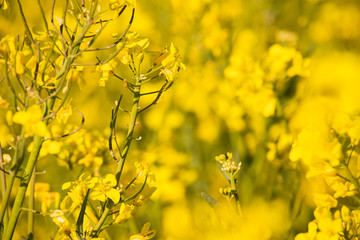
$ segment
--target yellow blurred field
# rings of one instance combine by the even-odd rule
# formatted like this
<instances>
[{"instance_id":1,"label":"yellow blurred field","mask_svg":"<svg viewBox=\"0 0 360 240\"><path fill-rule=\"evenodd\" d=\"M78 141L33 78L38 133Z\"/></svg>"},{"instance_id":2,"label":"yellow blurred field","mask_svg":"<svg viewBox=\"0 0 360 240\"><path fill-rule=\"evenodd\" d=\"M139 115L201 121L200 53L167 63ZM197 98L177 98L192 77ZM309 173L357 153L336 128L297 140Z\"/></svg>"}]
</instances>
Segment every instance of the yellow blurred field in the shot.
<instances>
[{"instance_id":1,"label":"yellow blurred field","mask_svg":"<svg viewBox=\"0 0 360 240\"><path fill-rule=\"evenodd\" d=\"M270 240L351 240L360 239L360 18L360 2L353 0L255 0L168 0L59 0L55 1L33 0L0 0L0 136L1 176L0 239L122 239L141 240L148 239L171 240L213 239Z\"/></svg>"}]
</instances>

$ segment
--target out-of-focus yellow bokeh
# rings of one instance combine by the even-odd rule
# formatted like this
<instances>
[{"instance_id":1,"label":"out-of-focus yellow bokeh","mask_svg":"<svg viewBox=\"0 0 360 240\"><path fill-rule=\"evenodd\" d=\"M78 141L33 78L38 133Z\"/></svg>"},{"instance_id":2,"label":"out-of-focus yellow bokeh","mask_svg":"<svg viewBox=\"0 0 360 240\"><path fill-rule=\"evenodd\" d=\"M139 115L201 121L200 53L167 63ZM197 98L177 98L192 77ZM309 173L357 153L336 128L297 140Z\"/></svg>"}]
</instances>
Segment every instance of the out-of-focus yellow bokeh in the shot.
<instances>
[{"instance_id":1,"label":"out-of-focus yellow bokeh","mask_svg":"<svg viewBox=\"0 0 360 240\"><path fill-rule=\"evenodd\" d=\"M335 230L338 219L322 208L317 194L337 193L335 202L344 200L347 195L340 193L340 187L329 180L330 173L344 158L342 143L331 133L346 134L357 147L352 158L359 162L360 114L360 2L353 0L295 0L281 1L259 0L255 1L235 0L138 0L132 29L150 40L150 51L159 51L172 42L178 47L187 69L178 74L171 89L164 94L156 105L140 116L135 135L142 138L131 146L125 170L130 173L135 161L147 161L156 179L154 185L157 189L149 201L135 213L134 219L124 223L124 228L109 227L109 235L114 239L128 239L128 228L139 230L147 220L157 232L155 239L163 240L222 239L264 240L269 239L294 239L297 234L310 231L314 218L321 236L299 235L296 239L340 239ZM111 76L105 87L99 87L100 74L93 69L84 71L81 86L74 86L71 104L81 111L85 118L84 129L92 134L81 133L76 142L88 141L89 149L76 149L85 154L96 145L99 152L106 148L112 106L120 94L124 93L123 104L129 108L132 100L118 79ZM227 201L218 190L229 185L215 161L215 156L232 151L235 161L243 163L238 174L237 186L244 217L237 216L233 199ZM48 171L38 177L39 182L49 182L50 190L65 195L60 186L67 180L76 179L82 169L71 171L53 156L42 159L38 165L38 171ZM14 0L9 9L0 15L0 36L25 32ZM31 0L23 1L23 8L31 28L37 28L41 18ZM100 173L114 172L115 162L107 154L104 163L95 161L87 164ZM120 18L117 25L113 25L104 32L103 42L109 41L112 32L122 32L131 14L126 12ZM54 224L38 216L35 228L39 239L55 229ZM120 140L125 138L128 116L119 114L118 127ZM3 125L6 121L5 112L0 109L0 141L9 134ZM202 191L219 202L212 208L202 196ZM333 230L325 229L322 219L327 215ZM355 163L352 169L354 176L359 177L360 165ZM144 96L139 105L146 106L153 98ZM119 67L116 71L128 77L130 73ZM18 238L25 230L20 223L17 230ZM56 153L58 145L45 148ZM80 120L73 114L70 121L75 123ZM50 1L42 1L45 8L50 8ZM94 152L82 160L91 159L98 153ZM1 84L0 94L4 94L6 85ZM159 85L149 83L149 91ZM318 212L312 213L317 206Z\"/></svg>"}]
</instances>

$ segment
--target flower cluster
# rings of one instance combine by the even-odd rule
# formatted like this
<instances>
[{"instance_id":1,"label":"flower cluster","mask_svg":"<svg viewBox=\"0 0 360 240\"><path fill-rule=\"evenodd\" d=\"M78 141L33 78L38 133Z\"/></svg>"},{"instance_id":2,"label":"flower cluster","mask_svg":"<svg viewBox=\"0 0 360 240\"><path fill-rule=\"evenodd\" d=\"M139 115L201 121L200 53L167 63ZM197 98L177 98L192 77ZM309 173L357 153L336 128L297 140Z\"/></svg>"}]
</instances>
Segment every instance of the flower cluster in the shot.
<instances>
[{"instance_id":1,"label":"flower cluster","mask_svg":"<svg viewBox=\"0 0 360 240\"><path fill-rule=\"evenodd\" d=\"M237 165L232 159L233 157L232 153L225 153L227 154L222 154L214 158L218 162L222 165L220 169L221 169L221 171L230 173L234 175L239 171L242 163L240 161Z\"/></svg>"}]
</instances>

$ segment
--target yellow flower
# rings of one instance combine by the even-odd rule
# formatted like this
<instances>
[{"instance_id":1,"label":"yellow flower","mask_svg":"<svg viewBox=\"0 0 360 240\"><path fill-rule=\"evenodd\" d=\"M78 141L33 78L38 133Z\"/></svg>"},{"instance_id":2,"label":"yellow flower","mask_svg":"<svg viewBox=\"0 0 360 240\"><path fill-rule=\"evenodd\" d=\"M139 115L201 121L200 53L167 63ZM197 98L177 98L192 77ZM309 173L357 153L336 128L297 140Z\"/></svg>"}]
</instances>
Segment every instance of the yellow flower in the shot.
<instances>
[{"instance_id":1,"label":"yellow flower","mask_svg":"<svg viewBox=\"0 0 360 240\"><path fill-rule=\"evenodd\" d=\"M288 77L292 77L296 75L301 76L309 76L309 68L310 60L307 58L303 58L300 52L293 48L279 45L280 44L275 44L270 47L268 52L268 56L265 62L266 66L268 66L269 70L269 78L275 78L281 76L285 73Z\"/></svg>"},{"instance_id":2,"label":"yellow flower","mask_svg":"<svg viewBox=\"0 0 360 240\"><path fill-rule=\"evenodd\" d=\"M121 203L121 204L118 215L114 215L115 223L116 223L120 224L124 222L128 219L132 217L132 214L135 208L135 206L134 205L130 205L125 203Z\"/></svg>"},{"instance_id":3,"label":"yellow flower","mask_svg":"<svg viewBox=\"0 0 360 240\"><path fill-rule=\"evenodd\" d=\"M47 133L47 128L45 123L41 120L42 118L42 110L40 106L38 105L33 105L30 107L25 111L19 111L14 114L13 117L12 121L19 124L23 125L25 129L27 137L28 136L32 136L36 134L36 135L43 136Z\"/></svg>"},{"instance_id":4,"label":"yellow flower","mask_svg":"<svg viewBox=\"0 0 360 240\"><path fill-rule=\"evenodd\" d=\"M5 0L1 3L0 8L0 9L5 10L7 10L9 8L9 4L8 4L7 0Z\"/></svg>"},{"instance_id":5,"label":"yellow flower","mask_svg":"<svg viewBox=\"0 0 360 240\"><path fill-rule=\"evenodd\" d=\"M16 58L16 63L15 67L17 75L18 74L23 74L25 72L24 65L24 55L20 50L18 53L17 51Z\"/></svg>"},{"instance_id":6,"label":"yellow flower","mask_svg":"<svg viewBox=\"0 0 360 240\"><path fill-rule=\"evenodd\" d=\"M178 50L172 42L171 45L166 48L162 56L166 56L165 57L161 62L162 67L165 67L160 71L159 75L164 75L169 82L173 81L174 77L181 69L186 70L186 66L181 62L181 58L179 53Z\"/></svg>"},{"instance_id":7,"label":"yellow flower","mask_svg":"<svg viewBox=\"0 0 360 240\"><path fill-rule=\"evenodd\" d=\"M63 143L58 141L45 141L42 145L39 156L43 157L48 155L51 154L58 154L61 150L62 145L63 147ZM33 147L33 142L31 142L27 148L28 152L31 152Z\"/></svg>"},{"instance_id":8,"label":"yellow flower","mask_svg":"<svg viewBox=\"0 0 360 240\"><path fill-rule=\"evenodd\" d=\"M72 68L71 68L67 76L67 80L68 80L72 79L71 80L75 81L79 79L80 79L80 73L83 72L84 68L84 66L77 66Z\"/></svg>"},{"instance_id":9,"label":"yellow flower","mask_svg":"<svg viewBox=\"0 0 360 240\"><path fill-rule=\"evenodd\" d=\"M4 165L8 163L12 160L10 155L8 154L3 154L3 162L4 160L3 165Z\"/></svg>"},{"instance_id":10,"label":"yellow flower","mask_svg":"<svg viewBox=\"0 0 360 240\"><path fill-rule=\"evenodd\" d=\"M75 209L81 205L87 192L87 190L93 188L98 181L98 178L94 177L91 177L90 173L82 173L76 182L67 182L62 185L63 190L67 189L71 187L71 188L67 195L63 200L61 203L60 208L64 211L71 211Z\"/></svg>"},{"instance_id":11,"label":"yellow flower","mask_svg":"<svg viewBox=\"0 0 360 240\"><path fill-rule=\"evenodd\" d=\"M117 56L118 60L125 65L127 65L131 62L132 56L134 60L135 59L136 59L141 63L143 56L143 51L149 46L149 42L148 38L139 38L139 33L137 32L130 32L126 34L126 43L124 47L119 53Z\"/></svg>"},{"instance_id":12,"label":"yellow flower","mask_svg":"<svg viewBox=\"0 0 360 240\"><path fill-rule=\"evenodd\" d=\"M343 180L338 177L327 177L326 180L327 182L330 187L334 192L333 196L336 198L344 197L349 196L354 196L357 192L356 187L351 183L347 181L344 184Z\"/></svg>"},{"instance_id":13,"label":"yellow flower","mask_svg":"<svg viewBox=\"0 0 360 240\"><path fill-rule=\"evenodd\" d=\"M117 56L118 59L122 64L127 65L131 62L131 55L129 53L129 49L125 47L119 52L119 54Z\"/></svg>"},{"instance_id":14,"label":"yellow flower","mask_svg":"<svg viewBox=\"0 0 360 240\"><path fill-rule=\"evenodd\" d=\"M314 201L317 206L323 208L328 208L328 209L336 207L338 205L338 201L332 196L328 194L322 194L318 193L320 194L314 194Z\"/></svg>"},{"instance_id":15,"label":"yellow flower","mask_svg":"<svg viewBox=\"0 0 360 240\"><path fill-rule=\"evenodd\" d=\"M148 162L144 161L145 162L135 162L136 173L137 179L144 178L146 175L150 181L155 181L155 176L151 170L150 171Z\"/></svg>"},{"instance_id":16,"label":"yellow flower","mask_svg":"<svg viewBox=\"0 0 360 240\"><path fill-rule=\"evenodd\" d=\"M9 102L8 101L4 99L0 96L0 108L8 108L9 106Z\"/></svg>"},{"instance_id":17,"label":"yellow flower","mask_svg":"<svg viewBox=\"0 0 360 240\"><path fill-rule=\"evenodd\" d=\"M102 73L102 76L99 81L99 86L100 86L104 87L109 78L110 75L113 74L113 71L116 65L116 62L113 60L109 62L101 65L98 65L95 70Z\"/></svg>"},{"instance_id":18,"label":"yellow flower","mask_svg":"<svg viewBox=\"0 0 360 240\"><path fill-rule=\"evenodd\" d=\"M44 215L45 214L48 212L48 208L51 206L58 206L58 205L60 201L60 194L57 192L50 192L50 185L47 183L46 183L39 182L35 183L35 198L39 200L40 203L41 201L41 211Z\"/></svg>"},{"instance_id":19,"label":"yellow flower","mask_svg":"<svg viewBox=\"0 0 360 240\"><path fill-rule=\"evenodd\" d=\"M310 75L309 68L310 63L310 59L309 58L303 59L303 58L301 54L302 53L296 52L293 57L292 61L292 65L287 71L287 75L290 77L292 77L296 75L306 77Z\"/></svg>"},{"instance_id":20,"label":"yellow flower","mask_svg":"<svg viewBox=\"0 0 360 240\"><path fill-rule=\"evenodd\" d=\"M56 116L57 121L60 123L66 124L68 120L72 114L72 108L70 104L72 98L67 104L63 105L57 113Z\"/></svg>"},{"instance_id":21,"label":"yellow flower","mask_svg":"<svg viewBox=\"0 0 360 240\"><path fill-rule=\"evenodd\" d=\"M121 10L125 5L135 8L136 6L136 0L110 0L109 2L109 6L110 10Z\"/></svg>"},{"instance_id":22,"label":"yellow flower","mask_svg":"<svg viewBox=\"0 0 360 240\"><path fill-rule=\"evenodd\" d=\"M306 233L302 233L298 234L295 238L295 240L314 240L316 239L317 231L317 224L313 222L310 222L308 225L308 232Z\"/></svg>"},{"instance_id":23,"label":"yellow flower","mask_svg":"<svg viewBox=\"0 0 360 240\"><path fill-rule=\"evenodd\" d=\"M319 230L319 236L323 237L318 239L338 239L339 233L340 235L343 231L343 223L341 217L341 215L339 211L334 212L336 213L331 213L330 209L326 207L317 207L314 212L314 215L316 219Z\"/></svg>"},{"instance_id":24,"label":"yellow flower","mask_svg":"<svg viewBox=\"0 0 360 240\"><path fill-rule=\"evenodd\" d=\"M114 188L116 186L117 182L115 176L112 174L107 174L102 179L101 177L99 181L96 185L93 190L90 194L90 198L94 200L98 200L104 202L105 202L107 198L109 198L116 204L119 202L120 198L120 191Z\"/></svg>"},{"instance_id":25,"label":"yellow flower","mask_svg":"<svg viewBox=\"0 0 360 240\"><path fill-rule=\"evenodd\" d=\"M141 48L142 50L146 49L149 45L149 41L148 38L139 39L139 33L137 32L130 32L126 34L126 43L125 47L129 49L137 47Z\"/></svg>"},{"instance_id":26,"label":"yellow flower","mask_svg":"<svg viewBox=\"0 0 360 240\"><path fill-rule=\"evenodd\" d=\"M50 216L55 224L59 227L59 231L62 235L63 234L67 236L70 236L71 233L70 224L69 222L64 215L64 213L60 210L54 210L52 214Z\"/></svg>"},{"instance_id":27,"label":"yellow flower","mask_svg":"<svg viewBox=\"0 0 360 240\"><path fill-rule=\"evenodd\" d=\"M126 1L127 0L110 0L109 2L109 6L110 10L116 10L123 7L124 5L125 7Z\"/></svg>"},{"instance_id":28,"label":"yellow flower","mask_svg":"<svg viewBox=\"0 0 360 240\"><path fill-rule=\"evenodd\" d=\"M5 58L6 55L10 57L10 59L13 59L15 55L16 51L16 43L15 45L16 40L14 36L10 36L8 35L4 37L0 40L0 58Z\"/></svg>"},{"instance_id":29,"label":"yellow flower","mask_svg":"<svg viewBox=\"0 0 360 240\"><path fill-rule=\"evenodd\" d=\"M146 222L142 228L141 233L134 235L130 237L130 240L146 240L151 239L155 236L156 232L155 230L150 230L150 225L151 225L148 221L147 224Z\"/></svg>"},{"instance_id":30,"label":"yellow flower","mask_svg":"<svg viewBox=\"0 0 360 240\"><path fill-rule=\"evenodd\" d=\"M228 153L226 154L222 154L216 157L214 159L222 165L221 169L223 172L227 172L233 175L235 175L240 169L242 163L241 162L237 164L232 159L233 156L232 153Z\"/></svg>"}]
</instances>

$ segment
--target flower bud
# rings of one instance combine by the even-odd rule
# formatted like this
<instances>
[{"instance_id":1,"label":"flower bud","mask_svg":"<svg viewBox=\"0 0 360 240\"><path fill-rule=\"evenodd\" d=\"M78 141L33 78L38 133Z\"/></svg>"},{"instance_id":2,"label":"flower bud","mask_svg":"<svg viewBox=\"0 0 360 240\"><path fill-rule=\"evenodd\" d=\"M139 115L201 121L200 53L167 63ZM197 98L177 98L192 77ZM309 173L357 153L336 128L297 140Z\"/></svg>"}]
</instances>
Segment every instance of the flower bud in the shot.
<instances>
[{"instance_id":1,"label":"flower bud","mask_svg":"<svg viewBox=\"0 0 360 240\"><path fill-rule=\"evenodd\" d=\"M141 64L144 58L144 56L143 52L139 52L141 53L138 53L137 58L137 62L138 60L139 64Z\"/></svg>"}]
</instances>

